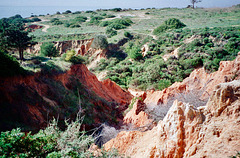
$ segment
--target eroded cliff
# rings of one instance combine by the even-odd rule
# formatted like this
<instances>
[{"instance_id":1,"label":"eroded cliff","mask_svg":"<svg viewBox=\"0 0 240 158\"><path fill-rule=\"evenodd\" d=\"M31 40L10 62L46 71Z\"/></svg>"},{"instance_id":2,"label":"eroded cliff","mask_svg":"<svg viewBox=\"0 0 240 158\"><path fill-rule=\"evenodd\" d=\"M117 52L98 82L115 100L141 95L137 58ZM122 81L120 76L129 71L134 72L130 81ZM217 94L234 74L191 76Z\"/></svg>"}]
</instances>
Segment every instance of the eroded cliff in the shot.
<instances>
[{"instance_id":1,"label":"eroded cliff","mask_svg":"<svg viewBox=\"0 0 240 158\"><path fill-rule=\"evenodd\" d=\"M237 154L235 153L240 150L240 93L240 52L238 56L234 61L224 61L220 63L220 67L218 71L210 74L206 73L203 68L198 69L193 71L190 76L180 83L176 83L162 91L154 91L142 92L130 91L133 95L142 98L135 102L132 109L127 113L124 119L126 124L133 124L136 128L139 127L137 131L123 131L119 133L117 137L111 140L104 145L106 150L113 148L117 149L124 155L132 157L172 157L176 158L181 157L226 157ZM155 121L147 109L154 110L158 109L155 114L163 113L161 121ZM174 100L169 110L163 106L167 106L170 99ZM198 100L208 100L205 105ZM153 127L156 122L157 126ZM191 103L186 102L191 100ZM145 127L143 132L142 127ZM195 94L191 94L195 91ZM158 108L162 106L164 108Z\"/></svg>"},{"instance_id":2,"label":"eroded cliff","mask_svg":"<svg viewBox=\"0 0 240 158\"><path fill-rule=\"evenodd\" d=\"M197 108L187 103L180 102L176 100L163 120L159 121L157 126L146 132L135 131L125 132L120 132L116 138L111 140L105 144L105 149L115 148L119 150L120 152L132 157L167 157L171 158L186 157L226 157L237 154L235 152L240 150L240 97L240 80L236 80L228 83L223 83L215 87L215 88L206 106L204 106Z\"/></svg>"},{"instance_id":3,"label":"eroded cliff","mask_svg":"<svg viewBox=\"0 0 240 158\"><path fill-rule=\"evenodd\" d=\"M106 122L111 125L116 126L123 118L122 111L126 109L132 98L132 95L128 92L123 90L113 82L109 80L106 80L101 82L97 80L96 76L89 71L88 70L85 65L73 65L69 71L60 74L53 71L49 73L37 73L30 76L1 79L0 86L0 93L1 97L0 101L1 109L0 113L1 123L1 130L9 129L17 127L23 127L23 129L28 130L38 129L47 125L48 121L54 117L59 119L60 124L65 119L69 118L74 119L79 111L85 116L84 123L86 128L90 127L99 126L99 124Z\"/></svg>"},{"instance_id":4,"label":"eroded cliff","mask_svg":"<svg viewBox=\"0 0 240 158\"><path fill-rule=\"evenodd\" d=\"M155 123L164 118L168 110L176 99L180 101L185 102L192 104L196 107L203 106L206 104L208 99L213 91L214 87L220 83L227 82L240 79L240 52L237 57L234 61L224 61L220 62L219 70L213 73L209 74L205 72L204 68L200 68L193 71L190 76L183 80L183 82L179 82L175 83L169 87L161 91L157 91L151 90L146 92L140 91L136 91L132 89L129 89L132 95L136 97L141 98L142 102L137 101L134 105L132 110L126 115L124 119L126 124L132 124L136 127L139 127L149 125L150 122ZM138 106L144 107L141 112L136 113L136 107L140 107Z\"/></svg>"}]
</instances>

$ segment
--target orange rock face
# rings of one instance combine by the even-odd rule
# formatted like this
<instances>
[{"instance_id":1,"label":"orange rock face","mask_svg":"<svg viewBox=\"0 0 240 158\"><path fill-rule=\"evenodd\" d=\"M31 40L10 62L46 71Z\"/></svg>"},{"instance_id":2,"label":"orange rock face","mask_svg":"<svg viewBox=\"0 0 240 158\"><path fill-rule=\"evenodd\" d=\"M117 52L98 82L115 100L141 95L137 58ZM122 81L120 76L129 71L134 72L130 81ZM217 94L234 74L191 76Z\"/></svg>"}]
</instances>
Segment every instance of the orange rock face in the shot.
<instances>
[{"instance_id":1,"label":"orange rock face","mask_svg":"<svg viewBox=\"0 0 240 158\"><path fill-rule=\"evenodd\" d=\"M109 79L107 79L103 81L99 81L95 75L89 71L85 65L83 64L79 65L75 65L71 67L71 70L66 73L66 74L58 76L58 80L59 78L63 83L66 81L63 81L69 78L69 76L75 75L81 82L83 84L87 87L93 91L100 97L105 99L110 102L115 102L119 104L124 106L123 109L126 109L132 98L132 95L127 91L125 91L122 89L114 82Z\"/></svg>"},{"instance_id":2,"label":"orange rock face","mask_svg":"<svg viewBox=\"0 0 240 158\"><path fill-rule=\"evenodd\" d=\"M42 128L46 126L48 122L52 117L59 118L60 122L67 118L74 119L80 110L85 115L86 123L86 129L98 126L102 123L106 122L115 126L117 126L117 121L123 121L122 111L126 109L132 98L130 93L123 90L112 81L108 80L101 82L97 80L96 76L89 71L88 70L85 65L73 65L69 71L61 74L52 72L51 74L46 74L38 73L31 76L10 78L6 79L0 79L0 92L1 96L0 103L1 107L0 116L0 130L4 130L14 128L16 128L11 122L31 127L32 130Z\"/></svg>"},{"instance_id":3,"label":"orange rock face","mask_svg":"<svg viewBox=\"0 0 240 158\"><path fill-rule=\"evenodd\" d=\"M240 95L240 81L238 80L231 82L218 85L211 96L206 106L207 107L200 107L196 110L193 106L186 103L179 102L176 100L162 121L159 121L158 125L151 130L144 132L135 131L119 133L117 137L111 140L105 144L105 149L109 150L112 147L117 148L122 153L132 157L160 157L162 158L167 157L171 158L186 157L227 157L236 154L236 151L240 151Z\"/></svg>"},{"instance_id":4,"label":"orange rock face","mask_svg":"<svg viewBox=\"0 0 240 158\"><path fill-rule=\"evenodd\" d=\"M193 71L190 76L180 83L176 83L162 91L148 91L143 102L136 102L132 110L125 116L124 121L127 123L131 123L140 126L144 124L142 120L149 120L148 114L138 115L145 112L137 110L144 106L156 106L161 103L165 103L172 97L179 93L186 93L190 91L204 91L200 97L203 99L209 98L208 103L204 106L191 105L175 100L175 101L167 113L163 120L159 121L157 126L152 129L145 132L134 131L121 133L115 138L104 144L106 150L114 147L127 156L134 157L162 157L176 158L185 157L227 157L236 154L236 151L240 151L240 79L240 55L233 61L224 61L220 63L220 67L218 71L210 74L206 73L203 68L198 69ZM139 97L145 93L131 91L132 93ZM134 138L131 136L135 132ZM116 144L122 144L120 146ZM235 80L232 82L228 81Z\"/></svg>"},{"instance_id":5,"label":"orange rock face","mask_svg":"<svg viewBox=\"0 0 240 158\"><path fill-rule=\"evenodd\" d=\"M133 105L133 108L128 112L124 118L124 123L129 125L133 125L133 127L142 127L147 126L144 128L147 128L151 126L153 121L153 120L149 118L148 113L147 115L144 111L146 107L145 102L144 104L141 100L137 100Z\"/></svg>"},{"instance_id":6,"label":"orange rock face","mask_svg":"<svg viewBox=\"0 0 240 158\"><path fill-rule=\"evenodd\" d=\"M157 105L161 103L166 103L170 97L172 97L179 93L186 93L192 90L196 91L203 90L204 90L201 99L207 99L210 95L216 85L224 82L228 82L234 79L240 79L240 51L239 54L237 58L233 61L221 61L220 64L219 70L213 73L209 74L205 72L204 68L200 68L193 71L188 78L184 79L183 82L179 83L175 83L162 91L147 91L147 96L145 100L143 101L148 105L153 105L151 106Z\"/></svg>"}]
</instances>

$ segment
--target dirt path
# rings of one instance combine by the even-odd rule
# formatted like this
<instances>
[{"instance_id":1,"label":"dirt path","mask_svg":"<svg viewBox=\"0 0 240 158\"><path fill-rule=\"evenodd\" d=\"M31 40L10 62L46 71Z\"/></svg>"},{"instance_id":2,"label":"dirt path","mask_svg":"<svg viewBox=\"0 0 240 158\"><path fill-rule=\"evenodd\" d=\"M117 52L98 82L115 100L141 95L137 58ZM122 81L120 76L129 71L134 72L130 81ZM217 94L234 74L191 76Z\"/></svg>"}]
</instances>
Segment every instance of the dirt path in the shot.
<instances>
[{"instance_id":1,"label":"dirt path","mask_svg":"<svg viewBox=\"0 0 240 158\"><path fill-rule=\"evenodd\" d=\"M31 23L34 24L39 25L45 27L41 30L44 32L47 32L47 29L50 28L50 25L48 25L40 23L41 22L50 21L42 18L39 18L42 20L39 22L35 22Z\"/></svg>"},{"instance_id":2,"label":"dirt path","mask_svg":"<svg viewBox=\"0 0 240 158\"><path fill-rule=\"evenodd\" d=\"M47 29L51 27L49 25L41 24L41 25L45 27L41 30L44 32L47 32Z\"/></svg>"}]
</instances>

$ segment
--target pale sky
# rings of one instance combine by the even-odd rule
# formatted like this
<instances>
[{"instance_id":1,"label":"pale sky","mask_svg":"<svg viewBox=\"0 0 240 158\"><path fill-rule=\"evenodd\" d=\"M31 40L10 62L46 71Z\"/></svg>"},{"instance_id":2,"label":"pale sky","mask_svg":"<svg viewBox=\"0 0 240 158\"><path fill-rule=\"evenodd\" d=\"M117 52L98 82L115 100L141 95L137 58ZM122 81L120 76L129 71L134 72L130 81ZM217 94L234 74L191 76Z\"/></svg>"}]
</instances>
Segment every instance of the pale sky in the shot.
<instances>
[{"instance_id":1,"label":"pale sky","mask_svg":"<svg viewBox=\"0 0 240 158\"><path fill-rule=\"evenodd\" d=\"M190 5L190 0L0 0L0 6L67 6L94 7L94 8L98 7L100 8L105 7L112 8L116 7L125 8L141 8L154 7L158 8L167 7L180 7L178 8L186 7L189 3ZM202 2L197 4L197 6L202 7L229 7L233 5L240 4L240 0L202 0Z\"/></svg>"}]
</instances>

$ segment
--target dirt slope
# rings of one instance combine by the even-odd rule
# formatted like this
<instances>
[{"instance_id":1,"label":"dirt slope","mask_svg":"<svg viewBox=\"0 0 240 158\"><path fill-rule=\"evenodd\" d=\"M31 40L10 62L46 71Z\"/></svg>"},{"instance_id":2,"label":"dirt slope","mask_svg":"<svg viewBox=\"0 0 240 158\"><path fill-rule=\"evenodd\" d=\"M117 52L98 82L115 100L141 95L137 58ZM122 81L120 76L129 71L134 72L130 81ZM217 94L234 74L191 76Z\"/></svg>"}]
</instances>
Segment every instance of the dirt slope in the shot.
<instances>
[{"instance_id":1,"label":"dirt slope","mask_svg":"<svg viewBox=\"0 0 240 158\"><path fill-rule=\"evenodd\" d=\"M0 116L1 123L0 128L2 130L14 128L18 126L22 127L26 130L32 130L41 128L46 126L48 122L52 117L59 118L60 124L65 118L70 118L74 119L79 111L82 111L83 115L85 115L85 121L84 123L86 128L97 126L102 123L106 122L111 125L115 126L123 119L122 110L125 110L129 103L132 97L130 93L123 90L112 81L108 80L101 82L97 80L96 76L89 71L88 70L85 65L73 65L69 71L60 74L53 71L46 74L38 73L31 76L10 78L6 79L0 79L0 93L1 97L0 102L1 107Z\"/></svg>"},{"instance_id":2,"label":"dirt slope","mask_svg":"<svg viewBox=\"0 0 240 158\"><path fill-rule=\"evenodd\" d=\"M235 80L235 81L218 85L213 92L206 106L197 109L190 105L176 100L162 121L159 121L157 126L146 132L135 131L125 132L126 131L120 132L116 138L111 140L105 144L105 149L116 148L122 153L132 157L167 157L171 158L186 157L227 157L236 154L236 151L240 151L240 94L240 80Z\"/></svg>"}]
</instances>

